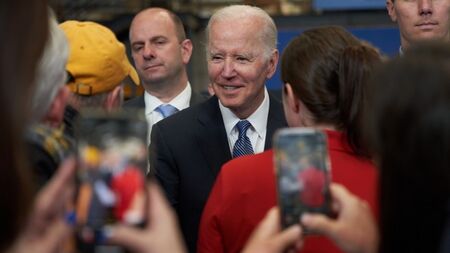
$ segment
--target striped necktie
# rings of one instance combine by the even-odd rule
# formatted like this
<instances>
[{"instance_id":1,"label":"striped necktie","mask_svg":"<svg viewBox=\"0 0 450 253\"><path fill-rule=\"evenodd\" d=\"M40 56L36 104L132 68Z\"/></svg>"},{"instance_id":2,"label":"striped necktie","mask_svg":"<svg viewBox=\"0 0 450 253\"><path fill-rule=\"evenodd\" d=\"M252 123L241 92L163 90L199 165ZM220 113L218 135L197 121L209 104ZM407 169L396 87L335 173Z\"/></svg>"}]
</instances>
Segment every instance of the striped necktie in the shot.
<instances>
[{"instance_id":1,"label":"striped necktie","mask_svg":"<svg viewBox=\"0 0 450 253\"><path fill-rule=\"evenodd\" d=\"M238 128L239 135L237 140L234 145L233 150L233 158L241 156L250 154L254 154L254 152L249 138L246 134L248 129L251 125L250 121L245 120L241 120L236 124L237 130Z\"/></svg>"}]
</instances>

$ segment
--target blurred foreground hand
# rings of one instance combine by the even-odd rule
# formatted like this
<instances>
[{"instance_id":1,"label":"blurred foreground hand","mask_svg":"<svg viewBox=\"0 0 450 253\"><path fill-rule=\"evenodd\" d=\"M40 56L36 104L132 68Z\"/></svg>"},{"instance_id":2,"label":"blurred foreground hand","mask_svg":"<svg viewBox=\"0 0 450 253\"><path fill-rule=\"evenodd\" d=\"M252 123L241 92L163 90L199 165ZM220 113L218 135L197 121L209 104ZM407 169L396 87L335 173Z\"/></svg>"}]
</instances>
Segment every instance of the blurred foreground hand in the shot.
<instances>
[{"instance_id":1,"label":"blurred foreground hand","mask_svg":"<svg viewBox=\"0 0 450 253\"><path fill-rule=\"evenodd\" d=\"M187 252L178 226L176 217L174 212L163 195L158 186L154 183L150 183L148 187L147 227L143 228L135 228L123 225L117 225L111 228L108 240L109 243L119 245L124 247L135 253L183 253Z\"/></svg>"},{"instance_id":2,"label":"blurred foreground hand","mask_svg":"<svg viewBox=\"0 0 450 253\"><path fill-rule=\"evenodd\" d=\"M29 220L24 230L12 247L8 252L13 253L22 253L26 252L41 253L59 253L64 252L65 243L72 233L72 228L73 216L71 221L67 219L67 208L73 200L73 195L75 187L74 183L75 165L75 158L67 158L58 169L56 173L44 188L37 194L33 208L31 211Z\"/></svg>"},{"instance_id":3,"label":"blurred foreground hand","mask_svg":"<svg viewBox=\"0 0 450 253\"><path fill-rule=\"evenodd\" d=\"M301 229L299 225L295 225L290 227L285 230L281 231L280 214L278 207L272 207L268 212L265 218L260 223L253 233L249 240L247 242L242 253L267 253L296 252L302 247L303 243L301 236Z\"/></svg>"},{"instance_id":4,"label":"blurred foreground hand","mask_svg":"<svg viewBox=\"0 0 450 253\"><path fill-rule=\"evenodd\" d=\"M301 218L301 224L311 230L324 235L328 237L332 240L344 251L348 253L373 253L377 252L378 244L378 229L368 204L351 193L343 186L338 184L331 184L330 188L333 200L333 209L338 215L337 219L332 219L324 215L318 214L304 214Z\"/></svg>"}]
</instances>

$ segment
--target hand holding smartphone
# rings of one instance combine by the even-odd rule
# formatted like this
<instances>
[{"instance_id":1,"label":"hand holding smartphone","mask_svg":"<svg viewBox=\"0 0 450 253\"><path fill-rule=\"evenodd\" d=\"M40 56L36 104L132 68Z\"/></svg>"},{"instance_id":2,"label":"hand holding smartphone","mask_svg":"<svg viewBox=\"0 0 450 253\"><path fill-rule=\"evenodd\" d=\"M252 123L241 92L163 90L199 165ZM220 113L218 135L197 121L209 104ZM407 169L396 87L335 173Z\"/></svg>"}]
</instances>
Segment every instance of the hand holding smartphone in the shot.
<instances>
[{"instance_id":1,"label":"hand holding smartphone","mask_svg":"<svg viewBox=\"0 0 450 253\"><path fill-rule=\"evenodd\" d=\"M310 128L286 128L278 131L274 136L274 162L276 171L278 203L280 208L282 228L298 223L303 212L322 213L328 215L331 213L331 197L329 188L331 177L326 134L322 131ZM305 231L307 234L311 231Z\"/></svg>"},{"instance_id":2,"label":"hand holding smartphone","mask_svg":"<svg viewBox=\"0 0 450 253\"><path fill-rule=\"evenodd\" d=\"M77 174L79 184L76 204L77 222L77 237L82 246L102 244L107 232L107 226L120 223L132 226L141 226L145 224L147 204L145 173L147 165L147 150L146 145L147 125L146 120L124 112L108 113L96 111L82 114L77 126L78 153L80 168Z\"/></svg>"}]
</instances>

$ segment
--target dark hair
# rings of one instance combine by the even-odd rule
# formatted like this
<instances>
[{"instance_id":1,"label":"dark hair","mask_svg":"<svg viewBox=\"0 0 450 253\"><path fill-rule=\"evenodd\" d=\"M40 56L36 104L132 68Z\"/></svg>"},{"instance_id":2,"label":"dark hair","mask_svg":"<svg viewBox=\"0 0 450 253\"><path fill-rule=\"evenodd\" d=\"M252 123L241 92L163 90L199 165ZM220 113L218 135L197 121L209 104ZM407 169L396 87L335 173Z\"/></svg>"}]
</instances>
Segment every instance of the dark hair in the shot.
<instances>
[{"instance_id":1,"label":"dark hair","mask_svg":"<svg viewBox=\"0 0 450 253\"><path fill-rule=\"evenodd\" d=\"M450 198L450 49L448 44L432 43L409 49L405 55L385 65L375 75L369 86L373 96L370 101L371 106L367 112L367 132L371 145L379 160L380 174L380 252L437 252L444 229Z\"/></svg>"},{"instance_id":2,"label":"dark hair","mask_svg":"<svg viewBox=\"0 0 450 253\"><path fill-rule=\"evenodd\" d=\"M361 127L362 114L365 103L365 84L368 76L376 63L380 62L381 58L377 50L367 44L360 41L344 29L337 26L331 26L307 30L291 41L284 51L281 60L281 76L283 83L290 83L295 94L313 115L315 123L322 123L331 124L346 134L347 142L357 155L369 156L361 137Z\"/></svg>"},{"instance_id":3,"label":"dark hair","mask_svg":"<svg viewBox=\"0 0 450 253\"><path fill-rule=\"evenodd\" d=\"M28 177L29 171L25 163L22 139L26 121L29 117L28 111L31 107L30 100L30 95L33 91L33 87L36 65L42 53L48 33L48 12L45 1L11 0L1 0L0 5L0 112L3 122L0 126L0 159L2 168L0 178L1 193L0 198L0 219L2 226L0 230L0 252L4 252L13 242L27 220L29 210L32 203L30 181Z\"/></svg>"}]
</instances>

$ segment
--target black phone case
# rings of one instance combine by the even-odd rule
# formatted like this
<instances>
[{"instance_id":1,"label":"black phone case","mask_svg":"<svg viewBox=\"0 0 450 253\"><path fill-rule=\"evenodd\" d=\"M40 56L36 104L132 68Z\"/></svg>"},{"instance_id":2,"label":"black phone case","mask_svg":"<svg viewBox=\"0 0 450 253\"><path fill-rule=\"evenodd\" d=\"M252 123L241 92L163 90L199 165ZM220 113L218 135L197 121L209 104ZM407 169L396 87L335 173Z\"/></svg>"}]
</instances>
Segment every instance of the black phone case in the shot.
<instances>
[{"instance_id":1,"label":"black phone case","mask_svg":"<svg viewBox=\"0 0 450 253\"><path fill-rule=\"evenodd\" d=\"M288 128L278 131L274 136L274 162L276 170L278 203L280 208L282 228L285 228L297 223L304 212L316 213L331 214L331 198L329 190L329 185L331 180L330 165L328 154L326 134L321 131L309 128Z\"/></svg>"}]
</instances>

